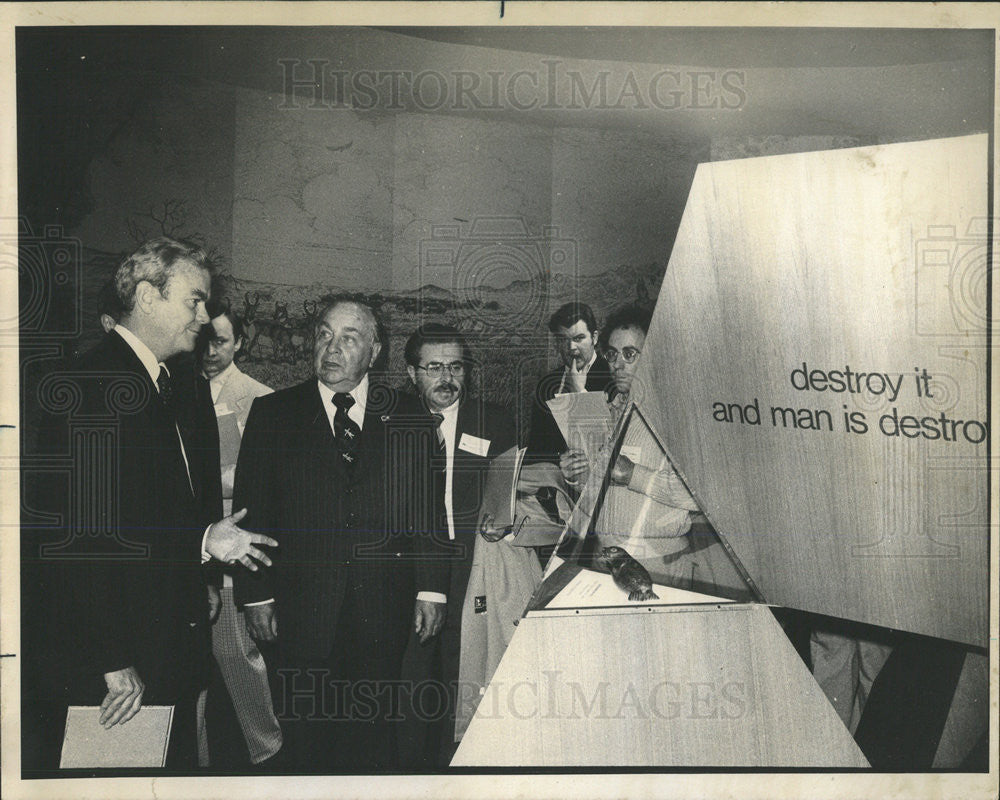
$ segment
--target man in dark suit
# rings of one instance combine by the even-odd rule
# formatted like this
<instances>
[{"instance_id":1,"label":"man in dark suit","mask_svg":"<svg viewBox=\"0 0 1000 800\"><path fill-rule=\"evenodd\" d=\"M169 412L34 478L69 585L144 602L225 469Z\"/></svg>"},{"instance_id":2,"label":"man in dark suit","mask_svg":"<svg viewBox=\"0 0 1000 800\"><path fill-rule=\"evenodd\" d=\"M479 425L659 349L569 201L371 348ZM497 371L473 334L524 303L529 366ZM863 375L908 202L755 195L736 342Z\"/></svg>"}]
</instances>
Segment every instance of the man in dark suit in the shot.
<instances>
[{"instance_id":1,"label":"man in dark suit","mask_svg":"<svg viewBox=\"0 0 1000 800\"><path fill-rule=\"evenodd\" d=\"M428 761L446 767L455 751L454 732L455 692L458 680L462 613L472 563L479 509L484 493L486 477L492 459L517 444L515 418L506 408L470 396L472 360L465 337L454 327L431 323L413 333L406 344L405 355L408 375L416 387L419 398L415 412L430 418L436 424L440 446L434 471L437 495L444 498L444 517L439 527L446 531L452 544L446 618L440 641L440 668L436 668L433 650L411 639L407 656L407 677L416 683L429 679L440 680L447 705L440 745L436 748L427 725L422 726L433 753L420 752L419 732L413 766L426 766Z\"/></svg>"},{"instance_id":2,"label":"man in dark suit","mask_svg":"<svg viewBox=\"0 0 1000 800\"><path fill-rule=\"evenodd\" d=\"M562 366L543 376L536 387L533 405L526 463L545 461L558 463L560 454L566 450L567 445L546 403L557 394L588 391L604 391L611 381L611 372L607 363L597 351L599 332L592 309L584 303L567 303L560 307L549 319L549 330L553 335Z\"/></svg>"},{"instance_id":3,"label":"man in dark suit","mask_svg":"<svg viewBox=\"0 0 1000 800\"><path fill-rule=\"evenodd\" d=\"M71 454L70 479L53 474L36 485L37 508L58 508L61 520L53 538L43 530L24 531L26 638L28 693L39 704L28 711L42 716L41 755L32 765L52 769L57 763L67 705L100 705L99 721L106 729L129 721L144 704L176 707L166 766L184 770L196 766L194 702L206 676L209 611L202 563L212 557L256 568L255 559L270 560L253 545L275 541L238 528L243 512L220 520L221 491L217 469L218 445L207 387L198 385L191 370L170 371L164 361L193 349L199 329L208 320L204 307L209 292L210 266L202 249L166 237L149 241L121 263L114 279L123 314L114 329L92 350L65 371L53 373L40 385L40 397L50 415L40 430L40 451L56 458Z\"/></svg>"},{"instance_id":4,"label":"man in dark suit","mask_svg":"<svg viewBox=\"0 0 1000 800\"><path fill-rule=\"evenodd\" d=\"M446 593L447 573L440 558L435 565L430 465L433 431L398 413L396 393L370 382L368 373L377 360L387 337L372 308L345 297L328 304L315 328L314 379L254 400L245 428L236 473L234 499L236 506L253 503L247 524L257 531L280 532L282 548L273 568L252 576L236 574L233 593L256 640L277 645L268 666L277 665L272 695L285 742L277 766L307 772L352 771L394 767L397 760L392 721L397 718L400 666L411 626L424 641L440 632L445 605L418 597L418 591Z\"/></svg>"}]
</instances>

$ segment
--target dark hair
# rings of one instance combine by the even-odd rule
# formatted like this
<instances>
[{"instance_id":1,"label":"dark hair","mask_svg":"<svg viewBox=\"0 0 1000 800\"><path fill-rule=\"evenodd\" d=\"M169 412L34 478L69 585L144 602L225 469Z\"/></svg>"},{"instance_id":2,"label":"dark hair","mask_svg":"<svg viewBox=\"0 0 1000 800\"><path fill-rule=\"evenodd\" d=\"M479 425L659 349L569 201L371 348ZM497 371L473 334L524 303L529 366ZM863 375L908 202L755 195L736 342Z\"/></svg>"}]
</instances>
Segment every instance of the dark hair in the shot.
<instances>
[{"instance_id":1,"label":"dark hair","mask_svg":"<svg viewBox=\"0 0 1000 800\"><path fill-rule=\"evenodd\" d=\"M245 331L242 319L229 308L222 309L222 311L211 316L212 321L219 317L226 317L232 325L234 341L238 342L245 337Z\"/></svg>"},{"instance_id":2,"label":"dark hair","mask_svg":"<svg viewBox=\"0 0 1000 800\"><path fill-rule=\"evenodd\" d=\"M633 304L620 307L610 314L599 336L599 346L602 351L607 348L610 336L615 330L633 328L641 330L644 335L648 333L648 329L651 322L652 313L648 308Z\"/></svg>"},{"instance_id":3,"label":"dark hair","mask_svg":"<svg viewBox=\"0 0 1000 800\"><path fill-rule=\"evenodd\" d=\"M245 330L242 318L235 312L231 309L231 303L227 297L217 295L215 287L213 286L212 296L206 305L206 311L210 319L213 320L221 316L227 317L233 329L234 341L239 341L245 337Z\"/></svg>"},{"instance_id":4,"label":"dark hair","mask_svg":"<svg viewBox=\"0 0 1000 800\"><path fill-rule=\"evenodd\" d=\"M97 309L98 315L107 315L114 319L116 322L120 320L124 313L124 309L117 293L115 283L113 279L109 279L101 288L98 294L97 301Z\"/></svg>"},{"instance_id":5,"label":"dark hair","mask_svg":"<svg viewBox=\"0 0 1000 800\"><path fill-rule=\"evenodd\" d=\"M555 311L550 318L547 329L554 334L559 327L570 328L579 321L583 321L587 327L589 332L593 333L597 328L596 320L593 311L588 304L571 302L565 304Z\"/></svg>"},{"instance_id":6,"label":"dark hair","mask_svg":"<svg viewBox=\"0 0 1000 800\"><path fill-rule=\"evenodd\" d=\"M431 322L423 325L410 336L406 343L404 351L404 359L409 366L416 367L420 365L420 351L425 344L456 344L461 348L463 361L468 369L471 364L471 352L465 336L456 328L449 325Z\"/></svg>"},{"instance_id":7,"label":"dark hair","mask_svg":"<svg viewBox=\"0 0 1000 800\"><path fill-rule=\"evenodd\" d=\"M147 241L133 253L125 258L117 269L114 279L115 289L124 315L130 314L134 309L136 288L139 282L146 281L158 289L162 294L179 261L188 261L212 274L214 267L203 249L192 243L167 237L159 237Z\"/></svg>"}]
</instances>

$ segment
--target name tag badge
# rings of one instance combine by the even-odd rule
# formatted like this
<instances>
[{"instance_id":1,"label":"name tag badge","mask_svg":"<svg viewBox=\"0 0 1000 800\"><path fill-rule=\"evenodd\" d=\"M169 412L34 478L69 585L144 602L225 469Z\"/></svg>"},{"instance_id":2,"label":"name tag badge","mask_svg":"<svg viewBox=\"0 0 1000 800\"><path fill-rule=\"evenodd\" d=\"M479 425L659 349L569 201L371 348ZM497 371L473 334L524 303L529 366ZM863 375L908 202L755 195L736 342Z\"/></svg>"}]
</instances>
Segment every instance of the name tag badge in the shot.
<instances>
[{"instance_id":1,"label":"name tag badge","mask_svg":"<svg viewBox=\"0 0 1000 800\"><path fill-rule=\"evenodd\" d=\"M482 439L463 432L458 446L459 449L482 457L487 457L491 443L490 440Z\"/></svg>"},{"instance_id":2,"label":"name tag badge","mask_svg":"<svg viewBox=\"0 0 1000 800\"><path fill-rule=\"evenodd\" d=\"M474 611L476 614L485 613L486 611L486 596L476 596L474 599Z\"/></svg>"},{"instance_id":3,"label":"name tag badge","mask_svg":"<svg viewBox=\"0 0 1000 800\"><path fill-rule=\"evenodd\" d=\"M625 445L620 448L620 453L626 457L634 463L641 463L641 454L642 452L641 447L633 445Z\"/></svg>"},{"instance_id":4,"label":"name tag badge","mask_svg":"<svg viewBox=\"0 0 1000 800\"><path fill-rule=\"evenodd\" d=\"M230 413L233 413L226 402L215 406L215 412L217 417L220 417Z\"/></svg>"}]
</instances>

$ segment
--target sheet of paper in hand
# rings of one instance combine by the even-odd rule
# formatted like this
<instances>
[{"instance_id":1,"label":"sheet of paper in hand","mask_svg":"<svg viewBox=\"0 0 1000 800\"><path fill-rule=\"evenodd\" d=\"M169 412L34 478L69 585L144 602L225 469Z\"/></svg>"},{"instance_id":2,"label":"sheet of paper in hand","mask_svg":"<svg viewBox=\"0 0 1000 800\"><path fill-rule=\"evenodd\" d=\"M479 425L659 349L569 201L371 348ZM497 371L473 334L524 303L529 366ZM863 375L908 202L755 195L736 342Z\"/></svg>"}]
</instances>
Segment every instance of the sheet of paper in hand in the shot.
<instances>
[{"instance_id":1,"label":"sheet of paper in hand","mask_svg":"<svg viewBox=\"0 0 1000 800\"><path fill-rule=\"evenodd\" d=\"M592 463L596 459L598 450L607 442L612 426L612 417L604 393L600 391L558 394L546 402L569 448L581 450Z\"/></svg>"},{"instance_id":2,"label":"sheet of paper in hand","mask_svg":"<svg viewBox=\"0 0 1000 800\"><path fill-rule=\"evenodd\" d=\"M236 464L241 442L241 434L237 420L237 415L231 412L217 417L219 431L221 463L225 465Z\"/></svg>"},{"instance_id":3,"label":"sheet of paper in hand","mask_svg":"<svg viewBox=\"0 0 1000 800\"><path fill-rule=\"evenodd\" d=\"M525 453L525 448L513 447L493 458L487 475L485 491L481 505L477 530L482 530L483 522L487 515L493 517L488 527L495 531L512 526L514 521L517 479Z\"/></svg>"},{"instance_id":4,"label":"sheet of paper in hand","mask_svg":"<svg viewBox=\"0 0 1000 800\"><path fill-rule=\"evenodd\" d=\"M174 706L143 706L129 722L106 729L99 722L100 708L96 706L69 706L60 764L60 768L157 768L164 767L174 711Z\"/></svg>"}]
</instances>

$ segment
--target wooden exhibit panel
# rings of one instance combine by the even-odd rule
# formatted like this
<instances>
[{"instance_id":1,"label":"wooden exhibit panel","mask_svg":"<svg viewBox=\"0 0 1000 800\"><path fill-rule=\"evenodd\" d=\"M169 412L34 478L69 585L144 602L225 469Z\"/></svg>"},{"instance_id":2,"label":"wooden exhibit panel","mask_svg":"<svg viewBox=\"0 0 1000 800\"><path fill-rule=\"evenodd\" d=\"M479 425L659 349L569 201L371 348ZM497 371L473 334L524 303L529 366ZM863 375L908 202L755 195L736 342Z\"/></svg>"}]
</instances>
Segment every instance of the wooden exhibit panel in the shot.
<instances>
[{"instance_id":1,"label":"wooden exhibit panel","mask_svg":"<svg viewBox=\"0 0 1000 800\"><path fill-rule=\"evenodd\" d=\"M537 766L868 767L865 759L766 606L730 605L532 612L522 620L457 751L451 766Z\"/></svg>"},{"instance_id":2,"label":"wooden exhibit panel","mask_svg":"<svg viewBox=\"0 0 1000 800\"><path fill-rule=\"evenodd\" d=\"M769 603L984 646L988 621L987 542L986 286L987 136L972 136L699 165L670 259L631 395L714 526Z\"/></svg>"}]
</instances>

